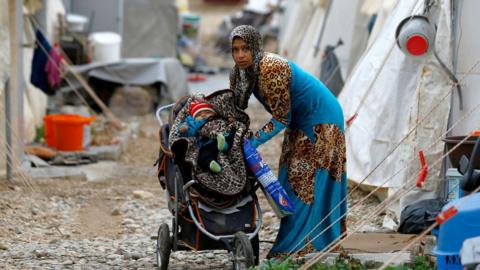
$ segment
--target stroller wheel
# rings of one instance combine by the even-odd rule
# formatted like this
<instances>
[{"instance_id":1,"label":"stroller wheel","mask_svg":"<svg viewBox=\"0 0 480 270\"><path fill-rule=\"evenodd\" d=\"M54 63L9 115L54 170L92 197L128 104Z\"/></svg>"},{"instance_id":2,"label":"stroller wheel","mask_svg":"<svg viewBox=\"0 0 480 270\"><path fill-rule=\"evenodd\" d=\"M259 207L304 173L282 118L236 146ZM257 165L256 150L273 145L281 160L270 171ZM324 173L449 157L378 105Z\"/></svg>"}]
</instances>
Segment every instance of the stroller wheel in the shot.
<instances>
[{"instance_id":1,"label":"stroller wheel","mask_svg":"<svg viewBox=\"0 0 480 270\"><path fill-rule=\"evenodd\" d=\"M162 223L159 228L158 232L156 252L157 264L157 269L160 270L167 270L168 268L169 259L171 251L172 241L170 234L168 225L164 223Z\"/></svg>"},{"instance_id":2,"label":"stroller wheel","mask_svg":"<svg viewBox=\"0 0 480 270\"><path fill-rule=\"evenodd\" d=\"M237 270L243 269L247 269L255 265L254 251L253 250L252 245L250 241L245 233L240 231L240 232L235 233L233 241L233 259L234 269Z\"/></svg>"}]
</instances>

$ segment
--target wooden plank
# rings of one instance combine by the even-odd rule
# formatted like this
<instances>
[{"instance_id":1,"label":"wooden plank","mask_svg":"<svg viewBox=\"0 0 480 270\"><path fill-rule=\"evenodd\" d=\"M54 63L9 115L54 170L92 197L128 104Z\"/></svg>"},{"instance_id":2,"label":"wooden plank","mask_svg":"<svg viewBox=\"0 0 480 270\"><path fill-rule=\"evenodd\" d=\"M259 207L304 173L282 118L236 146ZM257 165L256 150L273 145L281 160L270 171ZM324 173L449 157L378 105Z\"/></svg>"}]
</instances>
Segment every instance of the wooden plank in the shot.
<instances>
[{"instance_id":1,"label":"wooden plank","mask_svg":"<svg viewBox=\"0 0 480 270\"><path fill-rule=\"evenodd\" d=\"M386 253L395 252L400 250L407 245L410 241L414 239L417 235L402 234L394 233L358 233L350 236L342 243L341 247L346 251L350 253Z\"/></svg>"}]
</instances>

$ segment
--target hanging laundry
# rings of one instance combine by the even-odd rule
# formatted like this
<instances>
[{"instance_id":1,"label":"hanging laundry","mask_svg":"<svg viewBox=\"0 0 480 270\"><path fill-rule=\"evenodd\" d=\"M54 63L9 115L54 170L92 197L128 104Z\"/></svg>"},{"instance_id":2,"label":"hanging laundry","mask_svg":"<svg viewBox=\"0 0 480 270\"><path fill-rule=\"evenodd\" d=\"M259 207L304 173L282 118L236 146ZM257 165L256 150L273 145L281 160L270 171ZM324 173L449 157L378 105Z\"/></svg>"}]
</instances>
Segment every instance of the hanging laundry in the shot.
<instances>
[{"instance_id":1,"label":"hanging laundry","mask_svg":"<svg viewBox=\"0 0 480 270\"><path fill-rule=\"evenodd\" d=\"M320 80L326 85L335 96L338 96L344 85L344 82L341 73L341 71L338 59L334 52L335 48L344 43L339 42L336 46L326 46L322 59L321 64Z\"/></svg>"},{"instance_id":2,"label":"hanging laundry","mask_svg":"<svg viewBox=\"0 0 480 270\"><path fill-rule=\"evenodd\" d=\"M34 54L32 60L32 67L30 80L32 84L41 90L48 95L54 95L56 90L49 85L48 76L46 69L49 59L48 54L49 56L52 47L48 41L41 32L37 29L35 34L36 38Z\"/></svg>"},{"instance_id":3,"label":"hanging laundry","mask_svg":"<svg viewBox=\"0 0 480 270\"><path fill-rule=\"evenodd\" d=\"M50 50L49 54L49 58L47 63L45 67L45 71L47 72L48 82L50 88L54 88L58 87L61 81L62 63L62 59L63 59L60 53L59 52L59 48L58 44L55 44L53 48Z\"/></svg>"}]
</instances>

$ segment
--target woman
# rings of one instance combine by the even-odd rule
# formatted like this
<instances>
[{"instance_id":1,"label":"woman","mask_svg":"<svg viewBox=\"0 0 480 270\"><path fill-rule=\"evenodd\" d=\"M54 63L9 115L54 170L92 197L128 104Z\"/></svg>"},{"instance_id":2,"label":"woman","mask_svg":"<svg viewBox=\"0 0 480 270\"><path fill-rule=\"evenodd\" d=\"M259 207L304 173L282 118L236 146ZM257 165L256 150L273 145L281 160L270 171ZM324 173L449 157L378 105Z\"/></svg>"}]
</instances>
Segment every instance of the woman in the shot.
<instances>
[{"instance_id":1,"label":"woman","mask_svg":"<svg viewBox=\"0 0 480 270\"><path fill-rule=\"evenodd\" d=\"M235 92L237 105L243 110L247 108L249 97L253 93L273 118L251 138L253 146L259 146L286 128L280 160L279 180L296 206L296 213L282 219L276 241L269 253L269 257L281 257L298 250L300 255L321 250L337 238L344 229L345 222L338 222L339 217L345 214L347 207L346 201L337 207L346 195L346 161L343 112L335 97L320 81L291 62L286 60L275 54L263 52L261 38L256 29L250 26L243 25L235 28L230 35L230 39L235 66L230 75L230 87ZM321 222L321 225L310 234L308 233ZM336 208L325 221L321 221L335 208ZM322 234L313 241L309 241L320 233ZM325 232L321 232L330 226Z\"/></svg>"}]
</instances>

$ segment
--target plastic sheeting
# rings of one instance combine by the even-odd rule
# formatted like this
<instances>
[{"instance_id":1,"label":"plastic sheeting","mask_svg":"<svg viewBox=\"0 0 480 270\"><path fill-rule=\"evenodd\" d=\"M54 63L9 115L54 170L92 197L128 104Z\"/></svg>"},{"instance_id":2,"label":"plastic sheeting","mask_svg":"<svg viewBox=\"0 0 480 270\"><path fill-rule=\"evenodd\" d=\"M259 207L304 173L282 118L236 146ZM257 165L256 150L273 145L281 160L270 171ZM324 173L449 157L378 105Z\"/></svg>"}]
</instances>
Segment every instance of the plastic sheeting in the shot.
<instances>
[{"instance_id":1,"label":"plastic sheeting","mask_svg":"<svg viewBox=\"0 0 480 270\"><path fill-rule=\"evenodd\" d=\"M173 100L177 100L188 93L187 74L184 68L176 58L161 58L157 59L151 58L134 58L130 59L123 59L117 62L105 63L96 63L85 65L71 67L70 71L75 72L84 73L89 77L94 77L100 79L125 85L149 85L157 82L161 82L167 86L167 90Z\"/></svg>"},{"instance_id":2,"label":"plastic sheeting","mask_svg":"<svg viewBox=\"0 0 480 270\"><path fill-rule=\"evenodd\" d=\"M480 31L478 31L478 10L480 10L480 1L454 1L458 7L458 15L456 43L458 44L456 55L457 65L456 70L457 77L460 81L462 87L463 99L463 110L459 110L459 104L458 95L455 93L453 97L451 121L453 123L465 116L473 109L480 105L479 92L478 87L480 83ZM465 135L476 129L480 129L480 113L478 110L452 129L452 136L459 135Z\"/></svg>"},{"instance_id":3,"label":"plastic sheeting","mask_svg":"<svg viewBox=\"0 0 480 270\"><path fill-rule=\"evenodd\" d=\"M127 58L140 57L175 57L176 53L178 22L178 12L174 0L151 1L125 0L124 4L122 44L122 56Z\"/></svg>"},{"instance_id":4,"label":"plastic sheeting","mask_svg":"<svg viewBox=\"0 0 480 270\"><path fill-rule=\"evenodd\" d=\"M452 88L448 78L431 55L429 59L414 59L407 57L396 47L394 33L399 22L406 17L423 11L423 4L414 0L399 1L388 17L371 47L364 55L352 73L339 98L347 118L358 112L358 116L346 132L347 146L348 178L356 182L364 180L384 158L389 157L363 182L366 184L394 188L389 190L391 195L398 187L410 181L407 188L414 186L419 167L417 151L423 150L430 165L425 190L409 194L401 199L401 206L405 200L409 204L421 198L432 197L432 192L437 188L441 161L434 168L432 163L440 157L443 150L443 143L438 143L433 147L428 148L437 141L446 128L450 105L448 98L441 102ZM437 51L445 63L451 63L450 46L450 5L448 0L442 1L436 44ZM423 118L427 119L413 132L414 128ZM401 141L409 134L408 140ZM396 208L397 215L400 209ZM397 149L389 155L398 145Z\"/></svg>"}]
</instances>

